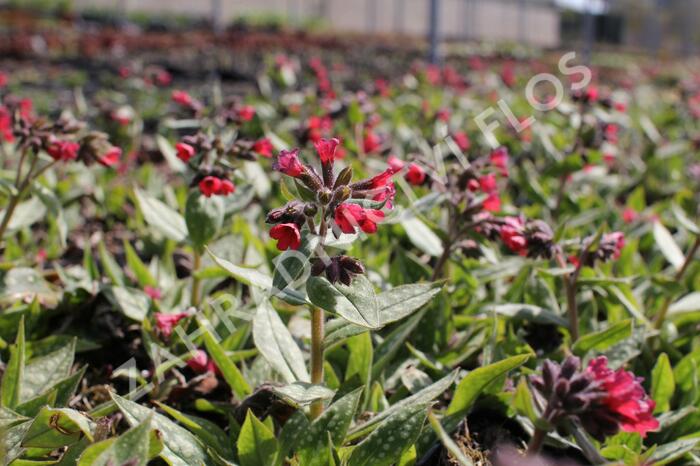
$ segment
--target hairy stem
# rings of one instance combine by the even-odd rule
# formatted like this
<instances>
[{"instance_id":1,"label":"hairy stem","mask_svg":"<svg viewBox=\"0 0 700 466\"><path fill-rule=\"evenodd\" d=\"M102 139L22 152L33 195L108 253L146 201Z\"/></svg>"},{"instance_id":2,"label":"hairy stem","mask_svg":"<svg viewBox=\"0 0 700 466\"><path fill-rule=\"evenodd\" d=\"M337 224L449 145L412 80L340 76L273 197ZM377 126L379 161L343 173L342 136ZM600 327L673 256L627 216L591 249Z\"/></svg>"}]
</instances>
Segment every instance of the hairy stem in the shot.
<instances>
[{"instance_id":1,"label":"hairy stem","mask_svg":"<svg viewBox=\"0 0 700 466\"><path fill-rule=\"evenodd\" d=\"M572 274L565 274L563 278L567 302L567 313L569 321L569 331L572 339L572 343L578 340L579 336L579 324L578 311L576 297L577 282L579 268L577 271ZM561 253L557 253L557 260L561 268L566 268L566 263Z\"/></svg>"},{"instance_id":2,"label":"hairy stem","mask_svg":"<svg viewBox=\"0 0 700 466\"><path fill-rule=\"evenodd\" d=\"M540 428L536 428L528 444L528 447L526 453L527 456L531 456L536 454L540 451L546 436L546 431Z\"/></svg>"},{"instance_id":3,"label":"hairy stem","mask_svg":"<svg viewBox=\"0 0 700 466\"><path fill-rule=\"evenodd\" d=\"M201 254L199 250L195 248L193 260L192 277L193 279L192 284L191 301L190 305L196 307L200 304L201 284L201 280L196 274L199 270L201 266Z\"/></svg>"},{"instance_id":4,"label":"hairy stem","mask_svg":"<svg viewBox=\"0 0 700 466\"><path fill-rule=\"evenodd\" d=\"M686 256L684 262L681 267L674 276L674 281L680 281L688 268L694 257L700 247L700 235L698 235ZM662 327L672 301L672 296L667 296L660 310L655 319L654 326L657 330Z\"/></svg>"},{"instance_id":5,"label":"hairy stem","mask_svg":"<svg viewBox=\"0 0 700 466\"><path fill-rule=\"evenodd\" d=\"M324 377L323 371L324 357L323 341L324 335L324 310L314 306L311 310L311 383L319 385L323 383ZM323 410L323 400L318 400L311 404L311 416L313 420L322 414Z\"/></svg>"}]
</instances>

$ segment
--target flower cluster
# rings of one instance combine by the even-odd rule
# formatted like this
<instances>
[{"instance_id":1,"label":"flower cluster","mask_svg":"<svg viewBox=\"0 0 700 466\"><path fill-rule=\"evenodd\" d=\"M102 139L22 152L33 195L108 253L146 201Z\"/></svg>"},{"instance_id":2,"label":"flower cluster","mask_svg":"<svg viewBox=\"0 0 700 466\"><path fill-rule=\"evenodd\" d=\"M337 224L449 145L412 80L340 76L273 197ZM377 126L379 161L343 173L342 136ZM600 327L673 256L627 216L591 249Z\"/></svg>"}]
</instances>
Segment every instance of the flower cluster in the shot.
<instances>
[{"instance_id":1,"label":"flower cluster","mask_svg":"<svg viewBox=\"0 0 700 466\"><path fill-rule=\"evenodd\" d=\"M617 231L602 235L595 249L586 251L580 256L570 256L569 260L575 267L584 266L593 267L596 261L606 262L612 259L618 259L625 244L625 238L624 233ZM594 237L589 237L584 240L583 245L590 244L594 241Z\"/></svg>"},{"instance_id":2,"label":"flower cluster","mask_svg":"<svg viewBox=\"0 0 700 466\"><path fill-rule=\"evenodd\" d=\"M604 356L592 360L586 369L582 371L579 358L570 355L561 365L546 359L542 368L542 376L531 376L531 382L547 403L542 415L543 420L555 427L560 427L565 419L576 419L591 436L601 441L606 437L614 435L619 431L636 432L645 437L649 431L657 429L659 424L652 414L655 406L642 387L641 379L622 369L614 371L607 366L607 360Z\"/></svg>"},{"instance_id":3,"label":"flower cluster","mask_svg":"<svg viewBox=\"0 0 700 466\"><path fill-rule=\"evenodd\" d=\"M266 222L272 225L270 236L275 239L279 250L298 249L302 241L302 231L308 228L308 233L320 237L322 244L329 229L337 238L342 234L353 234L359 231L369 234L377 232L377 226L384 218L383 208L391 208L395 190L392 178L396 171L391 167L376 176L352 183L352 170L348 167L336 174L335 168L339 139L321 139L314 144L322 170L320 174L313 167L302 162L299 157L299 149L281 151L272 167L297 181L300 189L309 193L304 200L292 200L283 207L274 209L267 214ZM364 268L358 260L342 255L334 257L321 257L314 259L312 271L316 276L325 273L330 282L340 281L349 284L353 275L364 272Z\"/></svg>"}]
</instances>

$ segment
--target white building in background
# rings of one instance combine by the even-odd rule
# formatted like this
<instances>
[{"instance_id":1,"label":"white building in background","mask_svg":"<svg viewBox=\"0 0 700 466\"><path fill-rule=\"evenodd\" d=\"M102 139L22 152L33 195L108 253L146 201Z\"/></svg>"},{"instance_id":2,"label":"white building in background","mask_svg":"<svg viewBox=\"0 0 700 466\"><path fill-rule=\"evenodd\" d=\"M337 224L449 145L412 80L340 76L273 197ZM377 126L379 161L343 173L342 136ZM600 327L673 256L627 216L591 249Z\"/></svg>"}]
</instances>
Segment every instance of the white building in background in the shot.
<instances>
[{"instance_id":1,"label":"white building in background","mask_svg":"<svg viewBox=\"0 0 700 466\"><path fill-rule=\"evenodd\" d=\"M79 9L111 8L131 13L174 14L194 15L216 18L222 25L240 17L272 14L285 17L297 22L317 18L339 31L366 33L396 33L414 35L423 35L427 33L429 0L74 0L75 7ZM440 27L442 37L446 39L467 39L517 42L546 47L557 47L560 43L559 22L559 11L553 0L441 0Z\"/></svg>"}]
</instances>

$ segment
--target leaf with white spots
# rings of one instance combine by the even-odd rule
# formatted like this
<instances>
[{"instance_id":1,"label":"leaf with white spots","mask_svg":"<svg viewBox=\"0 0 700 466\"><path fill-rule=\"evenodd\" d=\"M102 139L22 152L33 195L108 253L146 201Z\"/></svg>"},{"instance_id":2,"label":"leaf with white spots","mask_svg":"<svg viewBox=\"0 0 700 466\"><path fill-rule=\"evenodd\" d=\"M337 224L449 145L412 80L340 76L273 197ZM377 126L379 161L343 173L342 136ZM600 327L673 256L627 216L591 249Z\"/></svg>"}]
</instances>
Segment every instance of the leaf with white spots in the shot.
<instances>
[{"instance_id":1,"label":"leaf with white spots","mask_svg":"<svg viewBox=\"0 0 700 466\"><path fill-rule=\"evenodd\" d=\"M396 462L407 449L415 442L425 422L427 413L428 403L418 403L410 405L388 417L364 440L353 449L348 461L348 466L387 466Z\"/></svg>"}]
</instances>

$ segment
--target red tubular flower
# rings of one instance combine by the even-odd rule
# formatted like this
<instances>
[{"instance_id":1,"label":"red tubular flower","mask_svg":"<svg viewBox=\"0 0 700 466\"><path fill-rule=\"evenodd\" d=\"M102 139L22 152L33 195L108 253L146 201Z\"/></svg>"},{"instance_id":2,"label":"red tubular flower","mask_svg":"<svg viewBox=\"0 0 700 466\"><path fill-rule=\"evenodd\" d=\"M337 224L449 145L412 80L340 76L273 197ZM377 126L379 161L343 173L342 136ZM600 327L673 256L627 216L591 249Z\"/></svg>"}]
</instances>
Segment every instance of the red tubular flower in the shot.
<instances>
[{"instance_id":1,"label":"red tubular flower","mask_svg":"<svg viewBox=\"0 0 700 466\"><path fill-rule=\"evenodd\" d=\"M314 143L317 153L320 159L323 164L330 164L334 163L336 150L340 142L336 137L331 139L321 139Z\"/></svg>"},{"instance_id":2,"label":"red tubular flower","mask_svg":"<svg viewBox=\"0 0 700 466\"><path fill-rule=\"evenodd\" d=\"M219 194L221 190L222 183L220 179L216 177L212 176L207 176L201 180L198 185L201 193L207 197L211 197L212 195Z\"/></svg>"},{"instance_id":3,"label":"red tubular flower","mask_svg":"<svg viewBox=\"0 0 700 466\"><path fill-rule=\"evenodd\" d=\"M252 120L256 113L256 111L254 107L250 105L243 105L238 111L238 117L243 121L247 121L245 122Z\"/></svg>"},{"instance_id":4,"label":"red tubular flower","mask_svg":"<svg viewBox=\"0 0 700 466\"><path fill-rule=\"evenodd\" d=\"M190 315L186 313L176 313L172 314L158 313L154 314L155 319L155 323L156 327L161 334L166 337L171 337L174 327L183 319Z\"/></svg>"},{"instance_id":5,"label":"red tubular flower","mask_svg":"<svg viewBox=\"0 0 700 466\"><path fill-rule=\"evenodd\" d=\"M405 175L405 179L411 184L417 186L422 185L425 181L427 175L425 171L422 167L415 163L411 163L408 167L408 169Z\"/></svg>"},{"instance_id":6,"label":"red tubular flower","mask_svg":"<svg viewBox=\"0 0 700 466\"><path fill-rule=\"evenodd\" d=\"M56 141L51 144L47 149L47 153L55 160L66 161L74 160L77 158L80 147L78 143L73 142L69 141Z\"/></svg>"},{"instance_id":7,"label":"red tubular flower","mask_svg":"<svg viewBox=\"0 0 700 466\"><path fill-rule=\"evenodd\" d=\"M272 227L269 233L270 237L277 240L277 246L278 250L283 251L289 249L297 250L301 243L301 235L298 226L293 223L282 223Z\"/></svg>"},{"instance_id":8,"label":"red tubular flower","mask_svg":"<svg viewBox=\"0 0 700 466\"><path fill-rule=\"evenodd\" d=\"M497 189L497 184L495 175L491 174L487 174L489 175L484 175L480 177L478 181L480 187L483 192L488 193L494 193Z\"/></svg>"},{"instance_id":9,"label":"red tubular flower","mask_svg":"<svg viewBox=\"0 0 700 466\"><path fill-rule=\"evenodd\" d=\"M478 180L473 178L469 180L467 184L467 189L468 187L469 191L474 192L480 189L480 184Z\"/></svg>"},{"instance_id":10,"label":"red tubular flower","mask_svg":"<svg viewBox=\"0 0 700 466\"><path fill-rule=\"evenodd\" d=\"M639 214L633 209L628 207L623 210L622 217L624 222L628 224L632 223L633 222L638 218Z\"/></svg>"},{"instance_id":11,"label":"red tubular flower","mask_svg":"<svg viewBox=\"0 0 700 466\"><path fill-rule=\"evenodd\" d=\"M491 212L496 212L500 211L501 207L501 201L499 195L496 193L492 193L484 200L483 205L484 210Z\"/></svg>"},{"instance_id":12,"label":"red tubular flower","mask_svg":"<svg viewBox=\"0 0 700 466\"><path fill-rule=\"evenodd\" d=\"M491 164L500 169L503 174L507 177L507 166L509 158L508 151L506 147L500 147L491 152L490 156L490 160Z\"/></svg>"},{"instance_id":13,"label":"red tubular flower","mask_svg":"<svg viewBox=\"0 0 700 466\"><path fill-rule=\"evenodd\" d=\"M203 373L208 372L217 373L218 369L212 359L210 359L205 351L200 349L196 353L194 356L187 361L187 365L194 371L198 373Z\"/></svg>"},{"instance_id":14,"label":"red tubular flower","mask_svg":"<svg viewBox=\"0 0 700 466\"><path fill-rule=\"evenodd\" d=\"M292 177L297 177L303 173L304 168L298 158L299 149L295 149L291 151L283 150L279 154L277 160L273 165L273 169L274 169Z\"/></svg>"},{"instance_id":15,"label":"red tubular flower","mask_svg":"<svg viewBox=\"0 0 700 466\"><path fill-rule=\"evenodd\" d=\"M364 137L363 142L363 148L365 153L371 153L375 151L380 147L381 143L381 138L377 134L372 131L367 131Z\"/></svg>"},{"instance_id":16,"label":"red tubular flower","mask_svg":"<svg viewBox=\"0 0 700 466\"><path fill-rule=\"evenodd\" d=\"M384 217L384 212L374 209L363 209L359 204L343 203L336 208L334 218L335 222L343 233L350 234L355 233L355 228L358 227L364 232L369 234L377 232L377 227L376 223L382 221Z\"/></svg>"},{"instance_id":17,"label":"red tubular flower","mask_svg":"<svg viewBox=\"0 0 700 466\"><path fill-rule=\"evenodd\" d=\"M254 143L251 149L252 151L261 156L267 158L271 158L273 154L272 155L273 146L271 142L268 138L261 138Z\"/></svg>"},{"instance_id":18,"label":"red tubular flower","mask_svg":"<svg viewBox=\"0 0 700 466\"><path fill-rule=\"evenodd\" d=\"M190 145L186 143L177 143L175 147L177 152L177 157L181 160L186 163L195 155L195 148Z\"/></svg>"},{"instance_id":19,"label":"red tubular flower","mask_svg":"<svg viewBox=\"0 0 700 466\"><path fill-rule=\"evenodd\" d=\"M97 159L98 162L104 166L109 167L114 166L120 159L122 154L122 150L118 147L112 146L109 150Z\"/></svg>"},{"instance_id":20,"label":"red tubular flower","mask_svg":"<svg viewBox=\"0 0 700 466\"><path fill-rule=\"evenodd\" d=\"M600 385L605 392L605 396L602 401L605 406L618 421L622 430L628 432L637 432L644 438L649 431L657 430L659 423L653 416L655 402L649 398L641 384L643 379L635 377L633 373L620 369L614 371L607 366L607 358L602 356L590 361L587 371Z\"/></svg>"},{"instance_id":21,"label":"red tubular flower","mask_svg":"<svg viewBox=\"0 0 700 466\"><path fill-rule=\"evenodd\" d=\"M505 245L512 251L522 256L527 256L527 240L524 234L523 227L523 223L521 219L516 217L504 217L505 224L500 229L500 236Z\"/></svg>"},{"instance_id":22,"label":"red tubular flower","mask_svg":"<svg viewBox=\"0 0 700 466\"><path fill-rule=\"evenodd\" d=\"M403 169L405 165L404 161L403 161L399 159L394 155L390 155L388 158L387 162L390 168L395 172L397 172Z\"/></svg>"},{"instance_id":23,"label":"red tubular flower","mask_svg":"<svg viewBox=\"0 0 700 466\"><path fill-rule=\"evenodd\" d=\"M171 96L171 100L176 103L183 106L188 107L192 107L194 101L192 97L185 91L179 90L173 90Z\"/></svg>"},{"instance_id":24,"label":"red tubular flower","mask_svg":"<svg viewBox=\"0 0 700 466\"><path fill-rule=\"evenodd\" d=\"M7 107L0 105L0 138L7 142L14 142L14 137L12 129L12 120L11 115Z\"/></svg>"},{"instance_id":25,"label":"red tubular flower","mask_svg":"<svg viewBox=\"0 0 700 466\"><path fill-rule=\"evenodd\" d=\"M225 179L221 179L221 185L217 193L215 194L226 196L235 192L235 185L229 180Z\"/></svg>"},{"instance_id":26,"label":"red tubular flower","mask_svg":"<svg viewBox=\"0 0 700 466\"><path fill-rule=\"evenodd\" d=\"M609 243L614 245L614 251L612 257L617 260L621 255L621 251L625 245L625 240L624 233L617 231L619 232L614 232L604 235L601 240L601 243Z\"/></svg>"},{"instance_id":27,"label":"red tubular flower","mask_svg":"<svg viewBox=\"0 0 700 466\"><path fill-rule=\"evenodd\" d=\"M162 298L162 293L160 289L148 285L144 287L144 291L150 298L154 300L158 300Z\"/></svg>"},{"instance_id":28,"label":"red tubular flower","mask_svg":"<svg viewBox=\"0 0 700 466\"><path fill-rule=\"evenodd\" d=\"M466 133L462 132L456 132L453 136L453 138L455 142L460 149L460 150L465 151L469 149L470 147L470 141Z\"/></svg>"},{"instance_id":29,"label":"red tubular flower","mask_svg":"<svg viewBox=\"0 0 700 466\"><path fill-rule=\"evenodd\" d=\"M2 72L0 72L0 88L4 87L6 86L8 82L8 78L6 74Z\"/></svg>"}]
</instances>

